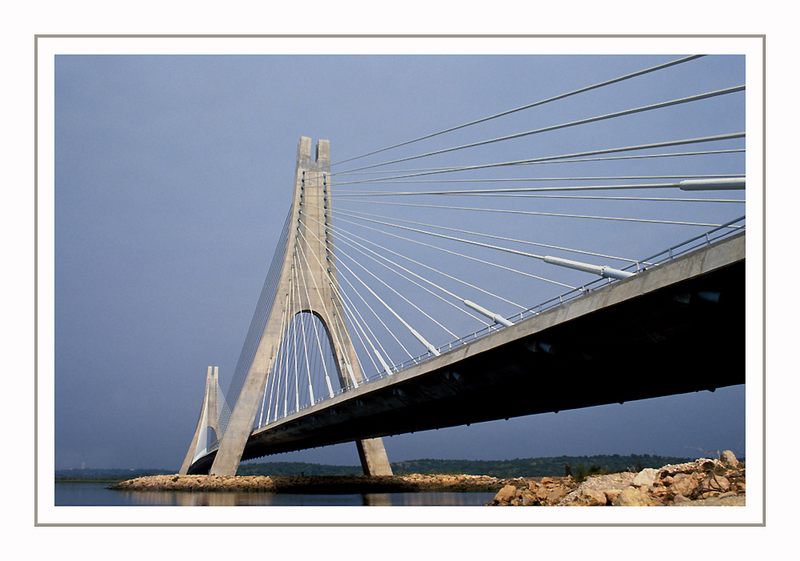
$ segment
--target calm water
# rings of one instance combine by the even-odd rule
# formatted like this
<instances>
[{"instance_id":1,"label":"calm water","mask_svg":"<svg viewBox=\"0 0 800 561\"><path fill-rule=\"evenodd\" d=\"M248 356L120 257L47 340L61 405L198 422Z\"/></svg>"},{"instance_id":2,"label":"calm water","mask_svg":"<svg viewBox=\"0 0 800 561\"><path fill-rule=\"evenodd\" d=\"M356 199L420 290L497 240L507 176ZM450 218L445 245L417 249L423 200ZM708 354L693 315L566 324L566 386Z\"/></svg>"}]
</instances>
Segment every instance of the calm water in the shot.
<instances>
[{"instance_id":1,"label":"calm water","mask_svg":"<svg viewBox=\"0 0 800 561\"><path fill-rule=\"evenodd\" d=\"M55 506L363 506L481 506L491 501L496 493L465 493L439 492L355 494L292 494L213 492L142 492L118 491L107 489L108 483L55 483Z\"/></svg>"}]
</instances>

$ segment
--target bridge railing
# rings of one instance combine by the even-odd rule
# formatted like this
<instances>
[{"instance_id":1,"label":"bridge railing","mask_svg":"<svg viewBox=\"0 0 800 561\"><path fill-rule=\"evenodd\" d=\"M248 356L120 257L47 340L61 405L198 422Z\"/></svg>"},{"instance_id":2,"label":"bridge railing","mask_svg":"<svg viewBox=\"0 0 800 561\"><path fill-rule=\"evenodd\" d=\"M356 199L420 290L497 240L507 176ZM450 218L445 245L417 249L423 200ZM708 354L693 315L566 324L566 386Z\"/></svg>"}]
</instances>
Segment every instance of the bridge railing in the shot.
<instances>
[{"instance_id":1,"label":"bridge railing","mask_svg":"<svg viewBox=\"0 0 800 561\"><path fill-rule=\"evenodd\" d=\"M664 250L641 261L650 264L646 269L653 265L662 264L687 253L708 245L712 243L738 234L745 231L745 216L740 218L727 222L713 229ZM630 269L633 265L625 268Z\"/></svg>"}]
</instances>

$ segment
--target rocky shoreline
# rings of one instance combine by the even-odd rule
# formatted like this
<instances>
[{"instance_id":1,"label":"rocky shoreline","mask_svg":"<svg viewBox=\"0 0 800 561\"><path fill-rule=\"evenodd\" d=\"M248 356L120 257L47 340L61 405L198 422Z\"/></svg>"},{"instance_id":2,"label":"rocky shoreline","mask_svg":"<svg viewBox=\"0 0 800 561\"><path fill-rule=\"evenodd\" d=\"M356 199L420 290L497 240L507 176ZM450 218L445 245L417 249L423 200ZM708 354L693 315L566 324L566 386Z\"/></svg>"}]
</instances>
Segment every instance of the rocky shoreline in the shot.
<instances>
[{"instance_id":1,"label":"rocky shoreline","mask_svg":"<svg viewBox=\"0 0 800 561\"><path fill-rule=\"evenodd\" d=\"M489 476L469 475L430 475L413 474L398 476L261 476L161 475L135 478L112 485L111 489L131 491L244 492L298 493L380 493L403 492L495 492L513 481Z\"/></svg>"},{"instance_id":2,"label":"rocky shoreline","mask_svg":"<svg viewBox=\"0 0 800 561\"><path fill-rule=\"evenodd\" d=\"M745 506L745 466L729 451L724 451L719 459L702 458L692 462L664 466L660 469L648 468L637 473L629 472L592 476L579 484L572 478L542 478L538 480L514 482L505 485L497 494L490 505L503 506Z\"/></svg>"},{"instance_id":3,"label":"rocky shoreline","mask_svg":"<svg viewBox=\"0 0 800 561\"><path fill-rule=\"evenodd\" d=\"M745 505L745 467L730 451L726 451L717 459L702 458L691 462L644 469L637 473L627 472L591 476L580 482L571 477L510 478L506 479L480 475L427 475L417 474L394 476L266 476L160 475L135 478L112 485L111 489L126 491L243 492L342 494L412 492L495 492L497 496L488 504L494 506L640 506Z\"/></svg>"}]
</instances>

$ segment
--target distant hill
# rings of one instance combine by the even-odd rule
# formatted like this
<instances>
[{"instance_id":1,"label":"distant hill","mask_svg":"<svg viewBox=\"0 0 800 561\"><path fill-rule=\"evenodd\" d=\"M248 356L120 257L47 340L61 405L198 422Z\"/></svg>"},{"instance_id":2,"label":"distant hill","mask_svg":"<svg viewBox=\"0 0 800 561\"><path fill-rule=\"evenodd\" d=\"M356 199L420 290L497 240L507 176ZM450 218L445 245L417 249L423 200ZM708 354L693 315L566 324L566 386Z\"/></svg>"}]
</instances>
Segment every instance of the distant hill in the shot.
<instances>
[{"instance_id":1,"label":"distant hill","mask_svg":"<svg viewBox=\"0 0 800 561\"><path fill-rule=\"evenodd\" d=\"M415 460L393 464L393 468L397 474L410 473L457 473L479 475L489 475L502 478L520 477L562 476L569 474L580 476L590 473L610 473L628 471L639 471L647 467L660 467L667 464L692 461L688 458L647 455L595 455L593 456L565 456L538 458L521 458L509 460L491 460L487 461L465 460Z\"/></svg>"},{"instance_id":2,"label":"distant hill","mask_svg":"<svg viewBox=\"0 0 800 561\"><path fill-rule=\"evenodd\" d=\"M334 475L359 475L363 472L360 466L352 466L332 465L297 462L267 462L265 463L252 463L240 465L237 474L245 476L252 475L278 475L283 476L300 475L311 476Z\"/></svg>"},{"instance_id":3,"label":"distant hill","mask_svg":"<svg viewBox=\"0 0 800 561\"><path fill-rule=\"evenodd\" d=\"M648 455L616 455L564 456L540 458L521 458L509 460L457 460L421 459L391 463L395 475L415 473L426 474L462 474L495 476L501 478L524 477L562 476L568 473L580 478L588 474L636 471L646 468L693 461L694 458ZM361 466L330 465L298 462L264 462L241 464L237 475L301 475L310 476L333 475L361 475ZM150 469L71 469L55 471L56 481L117 481L149 475L173 474L176 470Z\"/></svg>"}]
</instances>

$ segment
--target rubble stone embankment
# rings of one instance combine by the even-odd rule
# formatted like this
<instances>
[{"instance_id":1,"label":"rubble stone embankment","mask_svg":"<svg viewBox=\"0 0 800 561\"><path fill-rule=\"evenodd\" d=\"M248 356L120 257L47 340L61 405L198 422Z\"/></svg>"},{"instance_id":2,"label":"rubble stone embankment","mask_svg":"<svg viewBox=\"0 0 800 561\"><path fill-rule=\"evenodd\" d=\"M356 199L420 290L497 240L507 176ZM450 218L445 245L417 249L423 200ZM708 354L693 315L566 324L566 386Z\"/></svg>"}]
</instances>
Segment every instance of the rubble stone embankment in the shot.
<instances>
[{"instance_id":1,"label":"rubble stone embankment","mask_svg":"<svg viewBox=\"0 0 800 561\"><path fill-rule=\"evenodd\" d=\"M498 492L491 504L501 506L710 506L743 506L745 502L745 468L730 451L724 451L719 459L700 458L692 462L664 466L659 469L648 468L636 473L620 473L591 476L580 484L571 477L561 478L544 478L528 481L525 485L508 484Z\"/></svg>"},{"instance_id":2,"label":"rubble stone embankment","mask_svg":"<svg viewBox=\"0 0 800 561\"><path fill-rule=\"evenodd\" d=\"M495 492L511 480L501 479L489 476L471 475L433 475L412 474L399 476L226 476L202 475L163 475L140 477L115 484L111 488L119 490L140 491L237 492L308 493L364 493L387 492L418 492L422 491L439 492Z\"/></svg>"}]
</instances>

